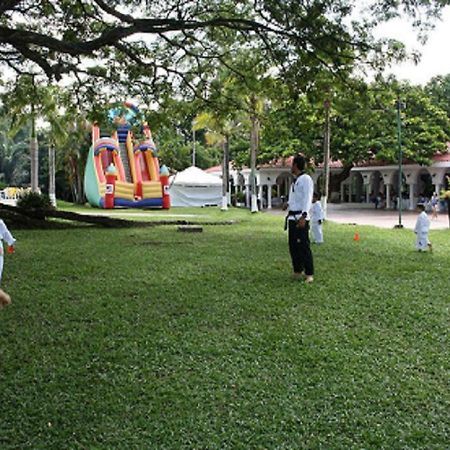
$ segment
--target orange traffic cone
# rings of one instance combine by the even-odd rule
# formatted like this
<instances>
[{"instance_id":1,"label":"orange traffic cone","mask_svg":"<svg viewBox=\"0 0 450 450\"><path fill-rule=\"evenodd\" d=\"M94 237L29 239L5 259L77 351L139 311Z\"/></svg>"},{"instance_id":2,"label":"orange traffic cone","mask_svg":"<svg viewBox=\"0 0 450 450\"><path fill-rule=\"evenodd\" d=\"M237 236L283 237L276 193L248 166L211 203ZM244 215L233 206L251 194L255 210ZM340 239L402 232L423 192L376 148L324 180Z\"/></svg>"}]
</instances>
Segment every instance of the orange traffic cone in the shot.
<instances>
[{"instance_id":1,"label":"orange traffic cone","mask_svg":"<svg viewBox=\"0 0 450 450\"><path fill-rule=\"evenodd\" d=\"M354 234L353 240L356 241L360 241L360 236L358 230L356 230Z\"/></svg>"}]
</instances>

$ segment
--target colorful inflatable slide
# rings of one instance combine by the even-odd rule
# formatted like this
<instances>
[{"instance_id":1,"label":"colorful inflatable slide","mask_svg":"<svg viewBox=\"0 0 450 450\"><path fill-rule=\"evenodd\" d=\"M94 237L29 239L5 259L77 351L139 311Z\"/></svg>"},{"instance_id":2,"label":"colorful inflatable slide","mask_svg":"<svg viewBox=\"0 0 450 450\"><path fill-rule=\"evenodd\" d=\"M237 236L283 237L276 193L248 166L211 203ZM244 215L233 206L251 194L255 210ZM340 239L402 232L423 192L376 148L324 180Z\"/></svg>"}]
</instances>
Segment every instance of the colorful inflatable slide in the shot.
<instances>
[{"instance_id":1,"label":"colorful inflatable slide","mask_svg":"<svg viewBox=\"0 0 450 450\"><path fill-rule=\"evenodd\" d=\"M139 117L139 110L131 103L125 102L123 107L110 110L109 119L115 126L115 131L109 136L105 136L97 125L92 126L92 146L89 153L85 173L85 190L88 201L93 206L102 208L123 207L133 207L137 208L152 207L168 209L170 205L170 200L168 192L168 169L164 166L160 169L155 145L148 124L139 124L142 137L138 142L132 130L132 124L136 129L136 122Z\"/></svg>"}]
</instances>

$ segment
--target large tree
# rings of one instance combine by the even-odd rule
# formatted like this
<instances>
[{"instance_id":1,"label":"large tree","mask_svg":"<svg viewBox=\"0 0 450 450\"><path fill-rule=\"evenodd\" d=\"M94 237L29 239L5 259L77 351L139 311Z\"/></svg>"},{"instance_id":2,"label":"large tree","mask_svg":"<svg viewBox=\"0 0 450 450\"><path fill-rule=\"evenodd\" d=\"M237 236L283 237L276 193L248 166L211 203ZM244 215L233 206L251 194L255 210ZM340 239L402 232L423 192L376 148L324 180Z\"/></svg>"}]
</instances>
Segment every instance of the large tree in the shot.
<instances>
[{"instance_id":1,"label":"large tree","mask_svg":"<svg viewBox=\"0 0 450 450\"><path fill-rule=\"evenodd\" d=\"M255 47L264 54L268 67L276 65L285 70L295 67L296 80L311 80L319 66L337 74L356 63L381 65L402 53L402 47L390 41L376 41L371 34L371 28L381 20L403 13L413 16L418 24L420 19L437 16L440 10L450 0L374 0L367 2L370 15L355 11L359 4L356 0L313 0L309 1L289 0L188 0L184 1L172 0L145 2L138 0L62 0L6 0L0 3L0 62L18 73L45 73L49 78L60 79L66 74L76 75L79 84L84 86L90 77L97 77L95 91L90 84L88 91L95 94L102 90L102 84L113 83L117 89L124 85L143 95L156 98L169 80L171 87L187 86L199 93L206 90L205 69L218 64L226 64L229 55L243 46L249 49ZM235 44L224 49L222 45L224 38Z\"/></svg>"}]
</instances>

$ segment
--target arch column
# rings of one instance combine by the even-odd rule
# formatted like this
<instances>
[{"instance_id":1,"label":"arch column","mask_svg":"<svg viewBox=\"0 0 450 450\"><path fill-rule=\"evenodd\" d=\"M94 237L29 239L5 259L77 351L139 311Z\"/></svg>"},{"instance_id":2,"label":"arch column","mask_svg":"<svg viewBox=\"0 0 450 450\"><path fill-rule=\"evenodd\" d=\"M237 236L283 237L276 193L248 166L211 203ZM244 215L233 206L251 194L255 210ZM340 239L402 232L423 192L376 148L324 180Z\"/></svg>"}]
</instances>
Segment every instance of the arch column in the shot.
<instances>
[{"instance_id":1,"label":"arch column","mask_svg":"<svg viewBox=\"0 0 450 450\"><path fill-rule=\"evenodd\" d=\"M267 187L267 209L272 209L272 184L268 184Z\"/></svg>"},{"instance_id":2,"label":"arch column","mask_svg":"<svg viewBox=\"0 0 450 450\"><path fill-rule=\"evenodd\" d=\"M386 198L386 202L385 206L387 210L391 208L391 188L393 185L394 181L394 177L396 173L396 169L386 169L381 172L382 174L384 184L386 188L386 193L385 191Z\"/></svg>"},{"instance_id":3,"label":"arch column","mask_svg":"<svg viewBox=\"0 0 450 450\"><path fill-rule=\"evenodd\" d=\"M435 192L439 195L440 193L441 187L444 183L446 168L437 168L429 167L428 171L431 177L432 183L434 187L434 192Z\"/></svg>"},{"instance_id":4,"label":"arch column","mask_svg":"<svg viewBox=\"0 0 450 450\"><path fill-rule=\"evenodd\" d=\"M258 187L258 197L260 206L260 210L264 209L263 208L263 184L259 184Z\"/></svg>"},{"instance_id":5,"label":"arch column","mask_svg":"<svg viewBox=\"0 0 450 450\"><path fill-rule=\"evenodd\" d=\"M412 169L404 168L403 172L405 176L406 183L409 187L409 210L414 210L416 206L415 201L415 192L418 176L421 169L420 168L410 168Z\"/></svg>"},{"instance_id":6,"label":"arch column","mask_svg":"<svg viewBox=\"0 0 450 450\"><path fill-rule=\"evenodd\" d=\"M389 183L387 184L385 184L386 190L386 209L390 209L391 207L391 190L390 192L391 184Z\"/></svg>"},{"instance_id":7,"label":"arch column","mask_svg":"<svg viewBox=\"0 0 450 450\"><path fill-rule=\"evenodd\" d=\"M366 203L370 203L371 182L372 178L372 172L374 171L363 171L365 172L361 172L361 173L363 180L363 185L365 188L365 193Z\"/></svg>"},{"instance_id":8,"label":"arch column","mask_svg":"<svg viewBox=\"0 0 450 450\"><path fill-rule=\"evenodd\" d=\"M245 186L245 205L246 207L250 207L250 201L251 203L250 194L250 186L251 185L247 184Z\"/></svg>"}]
</instances>

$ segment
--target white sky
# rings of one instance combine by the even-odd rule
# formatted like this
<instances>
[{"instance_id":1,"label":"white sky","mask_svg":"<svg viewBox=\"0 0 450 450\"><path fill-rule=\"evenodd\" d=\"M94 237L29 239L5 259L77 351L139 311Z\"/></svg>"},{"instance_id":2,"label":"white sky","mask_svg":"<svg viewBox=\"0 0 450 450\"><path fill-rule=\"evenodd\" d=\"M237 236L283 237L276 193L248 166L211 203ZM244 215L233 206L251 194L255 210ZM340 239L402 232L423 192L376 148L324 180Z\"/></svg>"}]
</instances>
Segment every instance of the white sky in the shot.
<instances>
[{"instance_id":1,"label":"white sky","mask_svg":"<svg viewBox=\"0 0 450 450\"><path fill-rule=\"evenodd\" d=\"M423 47L416 39L417 32L404 20L394 20L380 26L376 34L380 37L391 37L401 41L405 44L408 50L418 50L422 55L421 59L418 65L414 65L414 63L402 63L386 71L386 73L393 73L397 78L408 80L414 84L425 84L433 77L437 75L445 75L450 74L450 7L446 6L443 11L442 21L438 21L434 30L429 33L427 43Z\"/></svg>"}]
</instances>

